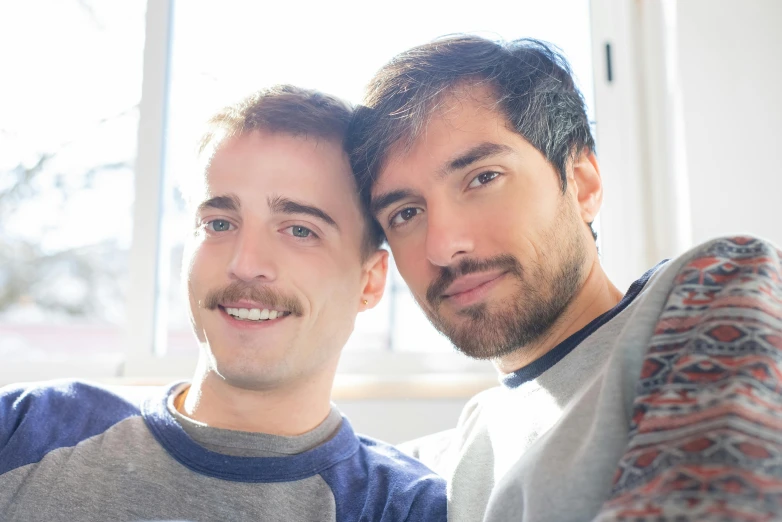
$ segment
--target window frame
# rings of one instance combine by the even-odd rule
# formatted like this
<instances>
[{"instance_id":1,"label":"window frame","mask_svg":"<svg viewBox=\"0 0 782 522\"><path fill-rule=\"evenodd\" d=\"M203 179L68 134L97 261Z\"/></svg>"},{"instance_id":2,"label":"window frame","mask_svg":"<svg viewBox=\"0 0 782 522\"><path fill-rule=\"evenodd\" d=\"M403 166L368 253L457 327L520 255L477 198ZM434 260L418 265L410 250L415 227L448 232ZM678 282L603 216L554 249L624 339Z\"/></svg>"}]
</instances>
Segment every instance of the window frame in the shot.
<instances>
[{"instance_id":1,"label":"window frame","mask_svg":"<svg viewBox=\"0 0 782 522\"><path fill-rule=\"evenodd\" d=\"M192 376L198 353L194 342L193 356L160 355L167 332L166 310L168 253L165 227L161 226L167 189L165 171L167 108L169 86L174 0L147 0L141 100L139 104L138 146L134 172L135 198L133 206L133 229L129 260L129 283L125 325L123 330L124 362L91 365L82 360L6 364L0 371L0 383L46 379L65 375L93 379L118 379L135 382L187 379ZM621 283L635 278L649 266L646 250L642 196L644 183L639 82L636 78L634 31L639 24L636 10L623 0L590 0L596 128L601 164L608 194L597 223L603 260L610 275ZM343 353L338 374L382 378L436 374L458 376L496 376L495 369L486 361L473 361L456 352L442 353L393 352L387 350L367 352L351 351ZM610 42L616 53L614 81L606 82L605 42ZM638 238L628 249L627 238ZM622 193L622 199L609 195Z\"/></svg>"}]
</instances>

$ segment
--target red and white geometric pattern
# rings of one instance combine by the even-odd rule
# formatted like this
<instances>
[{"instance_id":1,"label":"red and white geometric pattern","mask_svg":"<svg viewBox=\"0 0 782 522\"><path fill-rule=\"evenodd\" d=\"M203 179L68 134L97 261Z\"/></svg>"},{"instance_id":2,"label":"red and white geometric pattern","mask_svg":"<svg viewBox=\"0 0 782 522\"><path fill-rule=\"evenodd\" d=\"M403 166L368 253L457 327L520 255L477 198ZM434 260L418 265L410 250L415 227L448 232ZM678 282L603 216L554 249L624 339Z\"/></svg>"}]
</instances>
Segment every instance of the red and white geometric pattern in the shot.
<instances>
[{"instance_id":1,"label":"red and white geometric pattern","mask_svg":"<svg viewBox=\"0 0 782 522\"><path fill-rule=\"evenodd\" d=\"M752 237L736 237L712 242L680 271L657 324L644 361L633 409L628 449L619 462L612 493L596 520L705 520L756 521L782 520L782 269L780 252L768 243Z\"/></svg>"}]
</instances>

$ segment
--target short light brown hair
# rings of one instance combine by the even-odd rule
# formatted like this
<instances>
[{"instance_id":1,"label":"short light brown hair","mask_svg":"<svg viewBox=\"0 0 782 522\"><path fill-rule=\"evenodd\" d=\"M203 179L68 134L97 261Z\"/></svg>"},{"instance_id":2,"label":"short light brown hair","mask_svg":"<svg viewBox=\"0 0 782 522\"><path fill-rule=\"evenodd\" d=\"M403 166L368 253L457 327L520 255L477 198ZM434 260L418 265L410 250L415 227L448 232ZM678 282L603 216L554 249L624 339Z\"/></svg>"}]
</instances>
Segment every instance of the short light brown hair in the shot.
<instances>
[{"instance_id":1,"label":"short light brown hair","mask_svg":"<svg viewBox=\"0 0 782 522\"><path fill-rule=\"evenodd\" d=\"M332 141L344 148L347 130L351 120L353 111L352 106L336 97L314 90L306 89L290 85L277 85L256 92L239 102L221 109L208 120L206 132L199 141L197 150L200 157L210 146L217 146L225 139L259 130L289 134L293 136L310 137ZM356 195L365 223L362 245L362 257L366 258L381 246L383 239L382 230L369 212L368 207L364 206Z\"/></svg>"},{"instance_id":2,"label":"short light brown hair","mask_svg":"<svg viewBox=\"0 0 782 522\"><path fill-rule=\"evenodd\" d=\"M225 107L212 116L207 123L208 129L199 142L198 153L201 154L214 141L225 137L236 136L256 130L264 130L272 132L280 132L297 136L309 136L336 141L342 145L352 114L352 107L345 102L331 95L290 85L277 85L256 92L236 104Z\"/></svg>"}]
</instances>

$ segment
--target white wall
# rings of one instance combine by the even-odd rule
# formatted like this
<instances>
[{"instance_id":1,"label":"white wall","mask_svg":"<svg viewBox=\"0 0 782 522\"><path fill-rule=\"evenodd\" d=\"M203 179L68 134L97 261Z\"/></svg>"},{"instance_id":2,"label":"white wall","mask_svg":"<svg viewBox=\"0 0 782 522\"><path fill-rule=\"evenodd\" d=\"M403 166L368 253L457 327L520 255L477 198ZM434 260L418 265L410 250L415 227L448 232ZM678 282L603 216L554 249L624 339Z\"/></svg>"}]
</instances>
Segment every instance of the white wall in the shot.
<instances>
[{"instance_id":1,"label":"white wall","mask_svg":"<svg viewBox=\"0 0 782 522\"><path fill-rule=\"evenodd\" d=\"M672 257L712 237L743 232L761 235L782 246L782 231L776 211L782 191L782 177L778 174L776 152L782 137L782 102L779 95L782 77L782 0L592 0L591 6L598 151L606 192L600 216L603 264L612 280L622 288L663 257ZM613 82L606 81L605 44L613 49Z\"/></svg>"},{"instance_id":2,"label":"white wall","mask_svg":"<svg viewBox=\"0 0 782 522\"><path fill-rule=\"evenodd\" d=\"M682 90L693 241L697 243L715 236L738 232L750 232L767 238L782 246L782 171L778 152L782 143L782 2L778 0L679 0L677 7L679 70Z\"/></svg>"}]
</instances>

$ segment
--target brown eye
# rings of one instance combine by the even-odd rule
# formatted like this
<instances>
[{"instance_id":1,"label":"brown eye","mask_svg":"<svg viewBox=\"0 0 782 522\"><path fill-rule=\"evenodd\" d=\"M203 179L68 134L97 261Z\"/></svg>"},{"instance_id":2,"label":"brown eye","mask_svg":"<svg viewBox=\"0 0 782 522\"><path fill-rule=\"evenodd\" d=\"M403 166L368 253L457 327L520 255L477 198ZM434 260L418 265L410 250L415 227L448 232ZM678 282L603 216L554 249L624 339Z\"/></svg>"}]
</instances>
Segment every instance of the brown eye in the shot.
<instances>
[{"instance_id":1,"label":"brown eye","mask_svg":"<svg viewBox=\"0 0 782 522\"><path fill-rule=\"evenodd\" d=\"M392 216L390 220L390 226L392 227L402 225L407 222L411 220L420 213L422 212L422 209L415 207L406 207Z\"/></svg>"},{"instance_id":2,"label":"brown eye","mask_svg":"<svg viewBox=\"0 0 782 522\"><path fill-rule=\"evenodd\" d=\"M408 208L403 210L400 214L401 218L405 221L409 220L410 219L416 215L418 211L418 209L412 208Z\"/></svg>"},{"instance_id":3,"label":"brown eye","mask_svg":"<svg viewBox=\"0 0 782 522\"><path fill-rule=\"evenodd\" d=\"M489 171L480 174L474 178L468 186L468 188L474 188L479 186L488 184L500 175L498 172L493 171Z\"/></svg>"}]
</instances>

